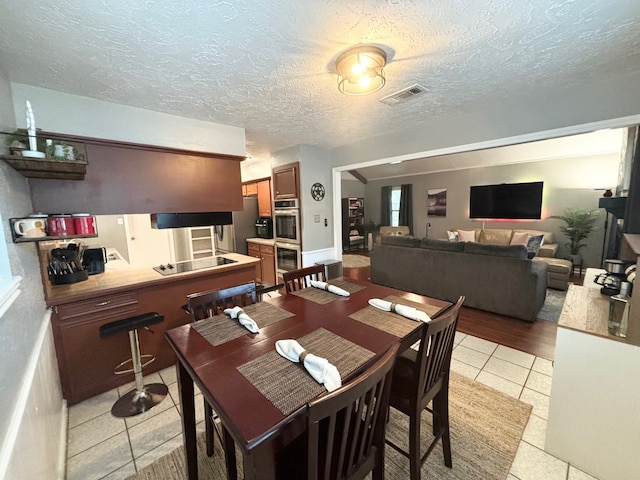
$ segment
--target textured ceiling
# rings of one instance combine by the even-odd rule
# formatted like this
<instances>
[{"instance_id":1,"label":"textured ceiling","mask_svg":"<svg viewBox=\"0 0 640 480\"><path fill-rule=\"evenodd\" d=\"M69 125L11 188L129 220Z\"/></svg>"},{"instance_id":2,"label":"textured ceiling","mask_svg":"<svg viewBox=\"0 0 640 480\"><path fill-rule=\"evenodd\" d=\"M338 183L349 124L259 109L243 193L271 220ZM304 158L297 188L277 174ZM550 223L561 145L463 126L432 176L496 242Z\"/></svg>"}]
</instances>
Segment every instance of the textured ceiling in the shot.
<instances>
[{"instance_id":1,"label":"textured ceiling","mask_svg":"<svg viewBox=\"0 0 640 480\"><path fill-rule=\"evenodd\" d=\"M0 63L11 81L177 115L245 127L248 154L258 156L297 144L321 145L330 148L411 126L439 115L453 115L544 88L560 88L640 69L640 0L422 0L414 1L276 0L214 1L204 0L4 0L0 22ZM382 45L390 60L386 69L387 86L367 97L347 97L338 92L332 62L344 49L360 42ZM388 107L377 101L382 97L418 82L430 92L407 103Z\"/></svg>"}]
</instances>

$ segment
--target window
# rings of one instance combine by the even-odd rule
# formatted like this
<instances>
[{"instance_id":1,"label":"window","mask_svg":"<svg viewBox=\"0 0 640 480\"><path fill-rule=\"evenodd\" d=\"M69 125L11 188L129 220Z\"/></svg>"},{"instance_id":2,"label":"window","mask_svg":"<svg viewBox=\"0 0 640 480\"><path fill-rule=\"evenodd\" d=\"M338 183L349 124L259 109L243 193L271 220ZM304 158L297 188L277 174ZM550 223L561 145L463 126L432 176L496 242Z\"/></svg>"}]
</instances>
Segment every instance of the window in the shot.
<instances>
[{"instance_id":1,"label":"window","mask_svg":"<svg viewBox=\"0 0 640 480\"><path fill-rule=\"evenodd\" d=\"M399 226L399 216L401 196L401 187L399 186L391 187L390 207L391 219L390 226Z\"/></svg>"}]
</instances>

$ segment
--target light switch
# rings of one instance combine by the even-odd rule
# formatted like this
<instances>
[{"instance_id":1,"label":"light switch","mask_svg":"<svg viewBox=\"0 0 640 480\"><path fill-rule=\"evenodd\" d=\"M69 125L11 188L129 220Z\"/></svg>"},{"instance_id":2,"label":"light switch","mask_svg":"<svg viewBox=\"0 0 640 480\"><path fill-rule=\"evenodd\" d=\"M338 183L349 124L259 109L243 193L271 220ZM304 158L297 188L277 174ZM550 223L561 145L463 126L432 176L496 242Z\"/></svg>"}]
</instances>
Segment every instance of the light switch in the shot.
<instances>
[{"instance_id":1,"label":"light switch","mask_svg":"<svg viewBox=\"0 0 640 480\"><path fill-rule=\"evenodd\" d=\"M314 223L320 223L320 215L314 215Z\"/></svg>"}]
</instances>

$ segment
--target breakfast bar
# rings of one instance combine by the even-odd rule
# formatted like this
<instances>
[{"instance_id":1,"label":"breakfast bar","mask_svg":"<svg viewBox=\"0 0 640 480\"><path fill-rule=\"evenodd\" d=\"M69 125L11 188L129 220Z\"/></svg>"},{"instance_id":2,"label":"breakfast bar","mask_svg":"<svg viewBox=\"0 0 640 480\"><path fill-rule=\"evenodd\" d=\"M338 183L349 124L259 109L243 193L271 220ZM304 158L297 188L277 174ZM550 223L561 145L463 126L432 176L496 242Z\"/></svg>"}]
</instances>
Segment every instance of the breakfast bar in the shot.
<instances>
[{"instance_id":1,"label":"breakfast bar","mask_svg":"<svg viewBox=\"0 0 640 480\"><path fill-rule=\"evenodd\" d=\"M234 262L186 272L164 275L153 269L130 269L110 271L90 276L86 281L65 285L53 285L44 277L43 282L47 305L53 309L52 325L63 392L70 405L133 380L133 374L115 375L113 371L116 365L131 356L126 331L108 338L100 338L99 327L113 321L152 311L164 316L164 321L139 332L142 353L155 355L155 361L145 369L145 374L165 368L175 363L175 358L163 335L165 331L189 322L191 317L182 309L188 294L208 290L225 288L255 280L258 259L235 253L230 253L222 256Z\"/></svg>"}]
</instances>

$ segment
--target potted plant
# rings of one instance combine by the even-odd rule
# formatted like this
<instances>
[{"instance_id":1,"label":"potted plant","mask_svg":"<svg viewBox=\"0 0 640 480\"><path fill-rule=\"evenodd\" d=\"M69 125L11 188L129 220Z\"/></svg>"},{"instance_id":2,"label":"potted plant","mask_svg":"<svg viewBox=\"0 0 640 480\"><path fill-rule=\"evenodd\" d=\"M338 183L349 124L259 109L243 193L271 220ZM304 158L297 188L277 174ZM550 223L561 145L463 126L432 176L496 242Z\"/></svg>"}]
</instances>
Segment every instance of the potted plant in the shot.
<instances>
[{"instance_id":1,"label":"potted plant","mask_svg":"<svg viewBox=\"0 0 640 480\"><path fill-rule=\"evenodd\" d=\"M566 225L560 227L560 231L570 240L565 245L569 251L569 257L574 265L581 264L580 250L587 245L583 241L587 239L596 227L595 224L599 216L599 210L588 210L576 208L566 208L564 214L552 216L548 217L564 221Z\"/></svg>"}]
</instances>

